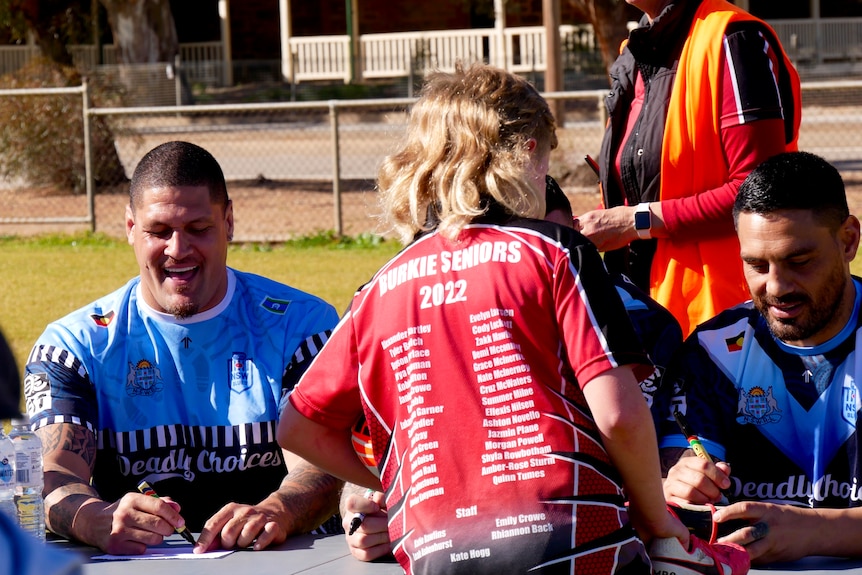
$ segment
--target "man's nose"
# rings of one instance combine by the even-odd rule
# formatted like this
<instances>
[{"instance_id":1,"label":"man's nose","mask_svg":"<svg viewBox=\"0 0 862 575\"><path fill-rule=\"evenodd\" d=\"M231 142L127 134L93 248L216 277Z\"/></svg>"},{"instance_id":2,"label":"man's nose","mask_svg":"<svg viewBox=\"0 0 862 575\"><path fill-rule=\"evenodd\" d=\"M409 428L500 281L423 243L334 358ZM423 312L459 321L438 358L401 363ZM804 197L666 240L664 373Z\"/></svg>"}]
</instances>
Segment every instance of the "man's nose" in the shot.
<instances>
[{"instance_id":1,"label":"man's nose","mask_svg":"<svg viewBox=\"0 0 862 575\"><path fill-rule=\"evenodd\" d=\"M182 231L175 230L168 239L165 250L165 254L173 258L178 260L182 258L188 250L190 245L186 236Z\"/></svg>"}]
</instances>

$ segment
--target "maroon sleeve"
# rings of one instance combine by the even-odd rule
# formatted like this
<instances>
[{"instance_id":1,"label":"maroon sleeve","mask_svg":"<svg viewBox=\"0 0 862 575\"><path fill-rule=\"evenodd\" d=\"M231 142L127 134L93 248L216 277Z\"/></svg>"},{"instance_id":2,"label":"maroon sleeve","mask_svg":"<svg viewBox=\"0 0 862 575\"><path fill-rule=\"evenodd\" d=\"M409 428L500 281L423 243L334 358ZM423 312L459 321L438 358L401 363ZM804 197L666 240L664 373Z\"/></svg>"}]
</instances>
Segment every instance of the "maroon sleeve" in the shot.
<instances>
[{"instance_id":1,"label":"maroon sleeve","mask_svg":"<svg viewBox=\"0 0 862 575\"><path fill-rule=\"evenodd\" d=\"M686 240L733 233L731 210L739 187L749 172L765 160L785 150L784 113L777 76L779 67L778 55L768 40L761 24L756 22L744 22L732 25L725 37L722 80L722 99L719 112L723 145L729 175L728 180L720 187L695 193L688 197L662 201L662 208L666 229L674 239Z\"/></svg>"},{"instance_id":2,"label":"maroon sleeve","mask_svg":"<svg viewBox=\"0 0 862 575\"><path fill-rule=\"evenodd\" d=\"M702 239L706 236L733 233L731 210L739 187L749 172L765 160L785 150L783 120L773 119L737 125L723 129L722 134L727 161L730 168L729 181L720 187L687 197L662 201L662 211L666 228L674 239Z\"/></svg>"}]
</instances>

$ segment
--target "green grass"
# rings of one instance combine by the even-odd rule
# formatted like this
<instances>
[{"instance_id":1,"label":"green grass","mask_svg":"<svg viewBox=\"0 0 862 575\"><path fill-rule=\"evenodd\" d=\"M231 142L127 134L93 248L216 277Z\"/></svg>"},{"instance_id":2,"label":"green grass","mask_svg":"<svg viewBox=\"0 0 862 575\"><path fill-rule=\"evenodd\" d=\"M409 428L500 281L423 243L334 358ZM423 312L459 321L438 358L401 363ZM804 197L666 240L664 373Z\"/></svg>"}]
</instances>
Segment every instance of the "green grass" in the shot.
<instances>
[{"instance_id":1,"label":"green grass","mask_svg":"<svg viewBox=\"0 0 862 575\"><path fill-rule=\"evenodd\" d=\"M99 235L74 236L44 236L33 238L0 237L0 327L9 341L21 371L32 344L48 323L119 287L139 272L131 247L126 242ZM339 314L345 310L355 290L401 248L397 242L369 235L338 239L327 232L281 244L257 244L231 245L227 263L234 268L263 275L317 295L335 306ZM852 273L862 276L862 257L851 264Z\"/></svg>"},{"instance_id":2,"label":"green grass","mask_svg":"<svg viewBox=\"0 0 862 575\"><path fill-rule=\"evenodd\" d=\"M31 238L0 237L0 325L14 352L20 372L33 343L48 323L116 289L139 272L131 247L123 241L90 234L74 236L46 236ZM400 245L393 240L383 241L375 236L338 239L328 233L281 244L264 244L231 245L228 256L228 266L263 275L317 295L335 306L339 314L345 310L356 288L369 279L377 269L400 249Z\"/></svg>"}]
</instances>

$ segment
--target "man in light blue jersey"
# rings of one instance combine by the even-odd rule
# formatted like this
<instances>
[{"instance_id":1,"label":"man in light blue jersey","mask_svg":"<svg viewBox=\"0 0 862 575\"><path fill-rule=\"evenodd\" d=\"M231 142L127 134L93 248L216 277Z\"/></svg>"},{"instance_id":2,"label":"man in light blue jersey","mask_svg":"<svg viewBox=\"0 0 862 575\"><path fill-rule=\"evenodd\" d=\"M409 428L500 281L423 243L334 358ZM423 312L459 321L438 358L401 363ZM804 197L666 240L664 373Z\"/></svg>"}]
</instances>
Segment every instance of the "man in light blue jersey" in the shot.
<instances>
[{"instance_id":1,"label":"man in light blue jersey","mask_svg":"<svg viewBox=\"0 0 862 575\"><path fill-rule=\"evenodd\" d=\"M315 297L285 285L226 267L227 248L233 233L233 211L220 166L208 151L187 142L170 142L152 149L137 166L130 185L130 202L126 212L127 237L139 265L140 275L115 291L49 325L33 347L24 372L27 411L44 447L46 522L53 532L116 554L138 554L184 525L201 534L194 551L253 546L257 550L282 541L290 534L312 530L335 512L341 482L279 448L274 437L282 394L339 320L332 306ZM145 496L136 491L140 481L147 481L163 499Z\"/></svg>"},{"instance_id":2,"label":"man in light blue jersey","mask_svg":"<svg viewBox=\"0 0 862 575\"><path fill-rule=\"evenodd\" d=\"M659 430L663 464L668 470L664 493L669 500L702 504L717 503L723 491L731 503L713 516L720 523L741 520L749 524L722 539L745 545L755 564L792 560L809 555L862 556L862 457L856 426L861 404L856 377L862 377L862 316L862 282L849 271L860 242L860 221L849 212L843 181L837 170L823 159L801 151L777 155L761 164L744 181L735 200L734 215L744 270L752 300L725 311L702 325L689 337L665 376L670 398ZM672 415L678 409L717 464L693 454Z\"/></svg>"}]
</instances>

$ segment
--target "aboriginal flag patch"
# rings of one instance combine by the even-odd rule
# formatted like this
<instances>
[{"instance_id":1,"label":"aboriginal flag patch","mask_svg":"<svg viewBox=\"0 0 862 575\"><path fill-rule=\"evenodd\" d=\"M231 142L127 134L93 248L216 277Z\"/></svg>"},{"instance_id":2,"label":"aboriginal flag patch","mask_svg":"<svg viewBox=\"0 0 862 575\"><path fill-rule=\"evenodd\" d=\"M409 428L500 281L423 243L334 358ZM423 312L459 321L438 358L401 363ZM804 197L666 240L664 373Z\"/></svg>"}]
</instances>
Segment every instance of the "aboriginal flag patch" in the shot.
<instances>
[{"instance_id":1,"label":"aboriginal flag patch","mask_svg":"<svg viewBox=\"0 0 862 575\"><path fill-rule=\"evenodd\" d=\"M740 332L737 336L725 339L726 346L728 352L732 352L741 351L744 339L744 332Z\"/></svg>"},{"instance_id":2,"label":"aboriginal flag patch","mask_svg":"<svg viewBox=\"0 0 862 575\"><path fill-rule=\"evenodd\" d=\"M91 319L99 326L106 327L111 323L116 313L112 310L103 315L95 314L90 315Z\"/></svg>"}]
</instances>

